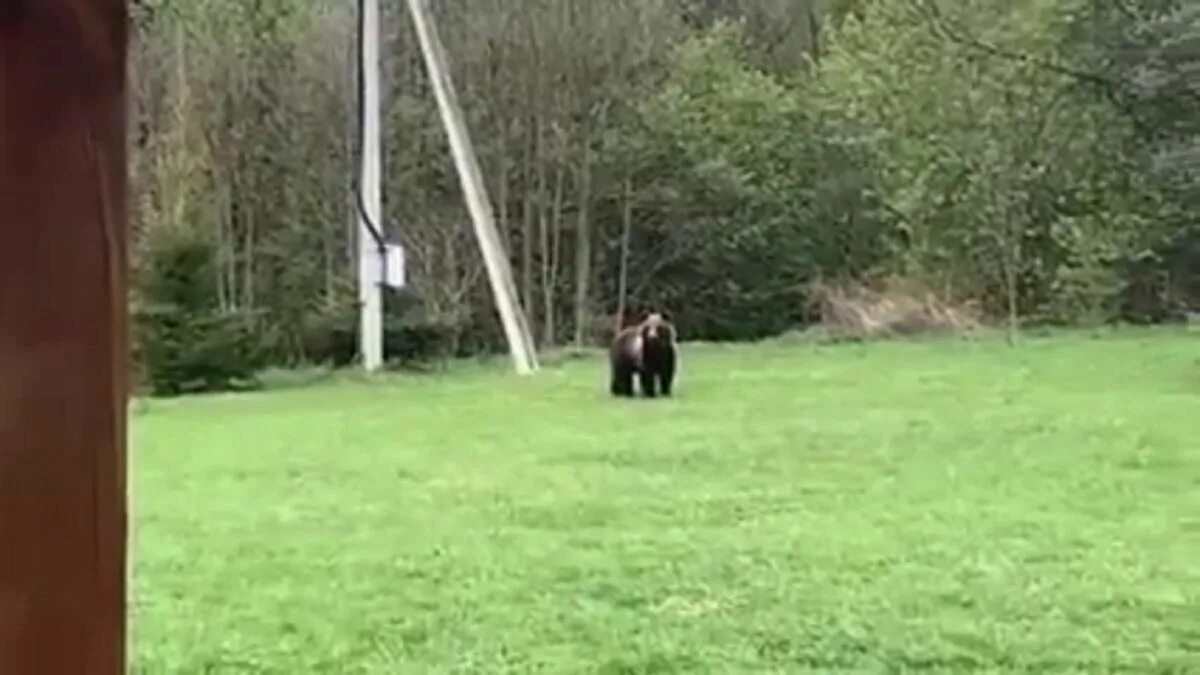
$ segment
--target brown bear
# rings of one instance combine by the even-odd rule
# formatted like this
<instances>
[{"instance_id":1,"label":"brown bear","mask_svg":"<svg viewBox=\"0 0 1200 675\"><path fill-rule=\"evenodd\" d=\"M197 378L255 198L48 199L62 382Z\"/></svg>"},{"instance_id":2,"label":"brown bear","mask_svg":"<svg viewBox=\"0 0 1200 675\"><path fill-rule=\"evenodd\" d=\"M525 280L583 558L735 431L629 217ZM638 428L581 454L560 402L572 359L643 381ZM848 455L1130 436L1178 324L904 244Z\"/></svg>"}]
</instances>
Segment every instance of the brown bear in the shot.
<instances>
[{"instance_id":1,"label":"brown bear","mask_svg":"<svg viewBox=\"0 0 1200 675\"><path fill-rule=\"evenodd\" d=\"M654 398L660 390L663 396L671 396L677 361L676 330L666 314L652 311L638 324L619 331L612 342L610 350L611 374L611 395L630 397L634 395L633 378L637 374L644 397Z\"/></svg>"}]
</instances>

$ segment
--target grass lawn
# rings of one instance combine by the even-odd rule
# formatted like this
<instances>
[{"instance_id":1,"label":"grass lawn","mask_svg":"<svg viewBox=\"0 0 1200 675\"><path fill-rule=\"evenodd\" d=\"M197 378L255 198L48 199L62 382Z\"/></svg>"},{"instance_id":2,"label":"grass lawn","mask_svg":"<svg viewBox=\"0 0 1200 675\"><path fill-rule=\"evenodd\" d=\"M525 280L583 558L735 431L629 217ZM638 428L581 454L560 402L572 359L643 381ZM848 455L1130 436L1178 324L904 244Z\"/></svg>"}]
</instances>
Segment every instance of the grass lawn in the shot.
<instances>
[{"instance_id":1,"label":"grass lawn","mask_svg":"<svg viewBox=\"0 0 1200 675\"><path fill-rule=\"evenodd\" d=\"M1200 672L1200 334L1177 331L1125 331L1099 338L1078 334L1031 339L1014 350L995 340L822 346L783 341L751 346L687 346L677 398L657 401L610 400L600 357L549 367L535 378L519 379L497 366L462 365L442 375L391 376L369 383L347 376L307 387L139 404L133 420L133 645L138 673L608 673L878 671Z\"/></svg>"}]
</instances>

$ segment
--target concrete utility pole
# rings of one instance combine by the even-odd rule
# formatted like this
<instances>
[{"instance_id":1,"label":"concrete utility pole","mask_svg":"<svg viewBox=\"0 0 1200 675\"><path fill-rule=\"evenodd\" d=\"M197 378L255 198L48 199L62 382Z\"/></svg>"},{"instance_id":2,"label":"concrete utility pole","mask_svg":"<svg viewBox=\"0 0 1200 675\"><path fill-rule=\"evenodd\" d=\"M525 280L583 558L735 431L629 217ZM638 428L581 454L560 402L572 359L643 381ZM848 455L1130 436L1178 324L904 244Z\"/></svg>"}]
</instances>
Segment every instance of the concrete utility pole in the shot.
<instances>
[{"instance_id":1,"label":"concrete utility pole","mask_svg":"<svg viewBox=\"0 0 1200 675\"><path fill-rule=\"evenodd\" d=\"M511 267L498 235L491 206L458 100L449 76L444 48L437 33L427 0L408 0L408 6L414 22L421 48L469 210L514 364L518 374L528 374L538 369L537 355L526 317L519 303Z\"/></svg>"},{"instance_id":2,"label":"concrete utility pole","mask_svg":"<svg viewBox=\"0 0 1200 675\"><path fill-rule=\"evenodd\" d=\"M357 199L358 219L360 326L360 351L364 367L369 373L377 370L383 365L383 241L381 228L381 187L379 40L379 0L359 0L359 46L361 162Z\"/></svg>"}]
</instances>

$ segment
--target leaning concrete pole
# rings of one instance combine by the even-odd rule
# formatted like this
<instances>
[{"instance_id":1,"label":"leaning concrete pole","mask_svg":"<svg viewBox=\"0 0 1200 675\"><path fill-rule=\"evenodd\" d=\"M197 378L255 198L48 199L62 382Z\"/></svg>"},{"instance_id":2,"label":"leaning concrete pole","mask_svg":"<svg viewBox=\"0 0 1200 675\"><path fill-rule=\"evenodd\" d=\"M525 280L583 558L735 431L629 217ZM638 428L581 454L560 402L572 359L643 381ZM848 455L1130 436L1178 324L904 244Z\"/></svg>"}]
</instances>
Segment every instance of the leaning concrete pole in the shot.
<instances>
[{"instance_id":1,"label":"leaning concrete pole","mask_svg":"<svg viewBox=\"0 0 1200 675\"><path fill-rule=\"evenodd\" d=\"M490 203L461 109L448 73L445 51L436 30L427 0L408 0L409 7L462 186L514 364L518 374L528 374L538 369L537 356L527 319L519 303L510 263L498 236Z\"/></svg>"}]
</instances>

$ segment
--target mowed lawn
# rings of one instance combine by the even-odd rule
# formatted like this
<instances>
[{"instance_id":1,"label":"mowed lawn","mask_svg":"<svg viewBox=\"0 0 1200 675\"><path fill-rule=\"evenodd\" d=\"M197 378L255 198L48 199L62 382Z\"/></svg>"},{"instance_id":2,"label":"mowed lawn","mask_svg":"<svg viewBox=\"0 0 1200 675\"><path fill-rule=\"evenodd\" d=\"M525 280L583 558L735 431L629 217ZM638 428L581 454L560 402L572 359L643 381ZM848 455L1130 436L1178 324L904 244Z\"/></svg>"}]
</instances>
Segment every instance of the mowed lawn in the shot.
<instances>
[{"instance_id":1,"label":"mowed lawn","mask_svg":"<svg viewBox=\"0 0 1200 675\"><path fill-rule=\"evenodd\" d=\"M133 649L138 673L679 673L901 671L1200 672L1200 334L1180 331L1125 331L1102 337L1074 334L1031 339L1014 349L997 340L821 345L788 341L730 347L685 345L678 397L664 401L615 401L607 396L605 365L599 356L547 368L535 378L517 379L500 364L458 366L440 375L391 375L371 383L347 375L302 388L139 404L133 416Z\"/></svg>"}]
</instances>

